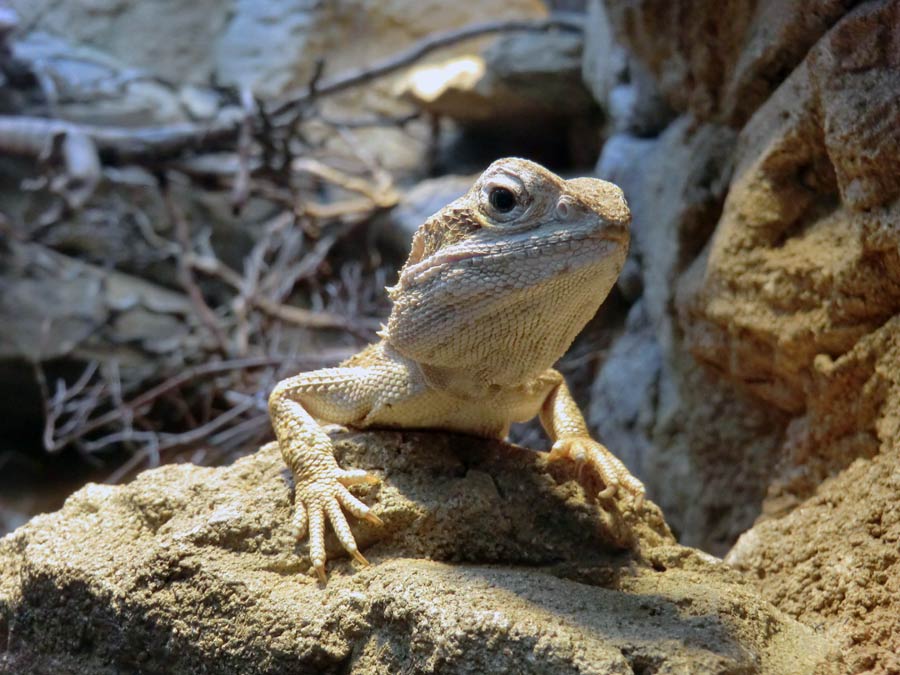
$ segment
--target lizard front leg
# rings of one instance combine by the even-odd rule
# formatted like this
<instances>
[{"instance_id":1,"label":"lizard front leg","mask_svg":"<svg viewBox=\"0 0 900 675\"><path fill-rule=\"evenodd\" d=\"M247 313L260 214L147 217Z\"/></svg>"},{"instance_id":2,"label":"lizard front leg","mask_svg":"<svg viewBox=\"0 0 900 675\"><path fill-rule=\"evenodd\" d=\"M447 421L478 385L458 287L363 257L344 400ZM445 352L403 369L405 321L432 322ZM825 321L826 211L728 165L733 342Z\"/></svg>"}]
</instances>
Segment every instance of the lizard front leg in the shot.
<instances>
[{"instance_id":1,"label":"lizard front leg","mask_svg":"<svg viewBox=\"0 0 900 675\"><path fill-rule=\"evenodd\" d=\"M640 508L643 502L645 491L643 484L629 472L625 465L603 445L591 438L583 416L561 375L559 375L560 381L551 391L543 403L540 414L541 423L553 442L549 456L550 460L570 459L587 465L597 473L605 485L599 496L605 498L613 496L619 488L623 488L635 498L636 508Z\"/></svg>"},{"instance_id":2,"label":"lizard front leg","mask_svg":"<svg viewBox=\"0 0 900 675\"><path fill-rule=\"evenodd\" d=\"M342 508L356 516L378 525L383 523L365 504L351 494L346 486L362 482L377 482L364 471L341 469L334 458L332 442L315 418L339 424L350 424L364 417L370 409L374 390L368 386L368 369L359 367L339 367L299 374L278 383L269 397L269 411L282 455L295 479L295 512L293 521L297 537L302 538L308 531L310 559L320 579L325 582L325 549L324 545L325 517L329 520L344 549L361 564L368 564L358 549Z\"/></svg>"}]
</instances>

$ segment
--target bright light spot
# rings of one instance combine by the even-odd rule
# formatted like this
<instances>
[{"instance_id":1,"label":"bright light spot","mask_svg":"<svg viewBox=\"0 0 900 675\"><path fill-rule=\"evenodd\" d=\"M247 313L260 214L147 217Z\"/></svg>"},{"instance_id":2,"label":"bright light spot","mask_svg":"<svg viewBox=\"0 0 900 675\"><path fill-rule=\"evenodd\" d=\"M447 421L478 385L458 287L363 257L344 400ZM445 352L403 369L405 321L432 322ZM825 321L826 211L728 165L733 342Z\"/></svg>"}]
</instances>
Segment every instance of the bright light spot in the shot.
<instances>
[{"instance_id":1,"label":"bright light spot","mask_svg":"<svg viewBox=\"0 0 900 675\"><path fill-rule=\"evenodd\" d=\"M415 68L407 77L404 88L408 90L413 96L426 101L433 101L445 91L450 88L469 89L485 74L485 62L480 56L471 56L457 57L444 63Z\"/></svg>"}]
</instances>

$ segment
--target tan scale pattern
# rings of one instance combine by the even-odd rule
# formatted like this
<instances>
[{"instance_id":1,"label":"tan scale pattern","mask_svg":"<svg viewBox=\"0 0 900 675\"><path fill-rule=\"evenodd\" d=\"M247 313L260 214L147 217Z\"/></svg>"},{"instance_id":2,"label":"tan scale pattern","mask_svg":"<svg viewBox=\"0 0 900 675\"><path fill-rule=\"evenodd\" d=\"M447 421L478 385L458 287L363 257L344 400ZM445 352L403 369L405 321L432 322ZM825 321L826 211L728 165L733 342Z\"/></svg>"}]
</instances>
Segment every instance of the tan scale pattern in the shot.
<instances>
[{"instance_id":1,"label":"tan scale pattern","mask_svg":"<svg viewBox=\"0 0 900 675\"><path fill-rule=\"evenodd\" d=\"M415 235L411 251L397 285L388 291L394 307L380 340L338 367L303 373L278 383L268 403L279 446L296 483L294 524L298 538L309 535L310 560L321 580L325 582L325 518L348 553L364 564L343 511L380 525L373 511L348 491L349 484L377 480L360 471L341 469L334 460L331 441L319 425L319 420L364 428L369 426L437 429L504 438L511 423L539 417L553 444L550 459L575 461L593 470L605 485L602 497L611 497L621 488L640 504L645 488L606 447L591 439L584 420L561 375L552 367L602 303L622 268L627 251L630 213L620 190L608 182L586 177L565 181L532 161L510 158L492 163L467 194L428 219ZM511 207L501 211L493 202L498 190L512 194Z\"/></svg>"}]
</instances>

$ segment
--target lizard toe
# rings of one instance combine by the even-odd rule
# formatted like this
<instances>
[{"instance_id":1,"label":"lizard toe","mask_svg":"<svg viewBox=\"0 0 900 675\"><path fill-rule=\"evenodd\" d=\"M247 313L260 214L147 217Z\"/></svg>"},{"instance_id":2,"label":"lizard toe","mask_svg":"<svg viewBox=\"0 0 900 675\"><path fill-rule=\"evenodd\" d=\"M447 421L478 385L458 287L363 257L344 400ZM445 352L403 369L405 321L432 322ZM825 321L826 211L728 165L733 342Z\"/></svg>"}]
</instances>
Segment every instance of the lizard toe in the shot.
<instances>
[{"instance_id":1,"label":"lizard toe","mask_svg":"<svg viewBox=\"0 0 900 675\"><path fill-rule=\"evenodd\" d=\"M308 531L308 521L307 510L301 500L296 500L292 522L292 535L298 540L302 540L306 535Z\"/></svg>"},{"instance_id":2,"label":"lizard toe","mask_svg":"<svg viewBox=\"0 0 900 675\"><path fill-rule=\"evenodd\" d=\"M375 484L379 482L379 479L364 470L356 469L340 469L337 474L336 478L342 485L347 486L358 484Z\"/></svg>"},{"instance_id":3,"label":"lizard toe","mask_svg":"<svg viewBox=\"0 0 900 675\"><path fill-rule=\"evenodd\" d=\"M371 508L356 497L344 486L338 486L336 497L341 506L357 518L363 519L373 524L381 526L385 523L373 513Z\"/></svg>"},{"instance_id":4,"label":"lizard toe","mask_svg":"<svg viewBox=\"0 0 900 675\"><path fill-rule=\"evenodd\" d=\"M347 520L336 497L327 501L325 505L325 510L334 531L343 548L352 555L357 551L357 545Z\"/></svg>"},{"instance_id":5,"label":"lizard toe","mask_svg":"<svg viewBox=\"0 0 900 675\"><path fill-rule=\"evenodd\" d=\"M325 566L326 556L324 542L325 523L324 518L324 511L320 503L312 503L307 507L308 517L309 539L309 554L311 563L322 583L326 582Z\"/></svg>"}]
</instances>

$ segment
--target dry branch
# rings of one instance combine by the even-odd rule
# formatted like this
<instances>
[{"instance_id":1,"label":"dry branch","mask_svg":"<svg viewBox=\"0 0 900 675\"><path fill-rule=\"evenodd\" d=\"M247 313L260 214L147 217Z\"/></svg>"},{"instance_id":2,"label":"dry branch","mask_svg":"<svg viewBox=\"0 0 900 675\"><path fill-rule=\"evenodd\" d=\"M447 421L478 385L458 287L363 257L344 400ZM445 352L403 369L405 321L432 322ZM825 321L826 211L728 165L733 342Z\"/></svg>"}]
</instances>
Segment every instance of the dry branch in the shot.
<instances>
[{"instance_id":1,"label":"dry branch","mask_svg":"<svg viewBox=\"0 0 900 675\"><path fill-rule=\"evenodd\" d=\"M188 151L209 151L233 146L240 127L240 120L235 116L227 116L223 119L207 124L196 124L186 123L155 127L118 127L78 124L56 119L20 116L0 116L0 149L37 158L42 154L50 140L56 136L83 135L92 141L102 159L116 163L137 162L151 160L161 160Z\"/></svg>"},{"instance_id":2,"label":"dry branch","mask_svg":"<svg viewBox=\"0 0 900 675\"><path fill-rule=\"evenodd\" d=\"M38 363L34 364L36 376L42 388L46 408L44 438L45 450L54 453L69 445L82 440L103 429L124 422L128 424L142 410L169 393L187 385L212 376L237 371L248 371L263 368L295 369L312 368L335 363L349 356L350 350L337 349L322 351L313 356L300 358L283 355L262 356L213 362L187 368L128 401L120 401L113 408L102 414L95 414L113 398L108 382L89 390L88 400L93 407L91 419L74 428L59 426L60 420L67 418L72 412L70 403L77 400L86 389L86 383L95 377L97 364L89 364L84 373L74 385L67 387L63 381L57 381L56 391L51 396L43 367Z\"/></svg>"},{"instance_id":3,"label":"dry branch","mask_svg":"<svg viewBox=\"0 0 900 675\"><path fill-rule=\"evenodd\" d=\"M176 260L179 280L184 290L191 301L197 314L217 343L219 352L223 356L228 356L230 351L227 338L214 312L205 301L204 297L193 276L193 270L185 260L192 249L189 227L186 219L179 207L172 198L168 185L164 183L162 187L163 197L167 212L174 225L174 229L181 251Z\"/></svg>"}]
</instances>

